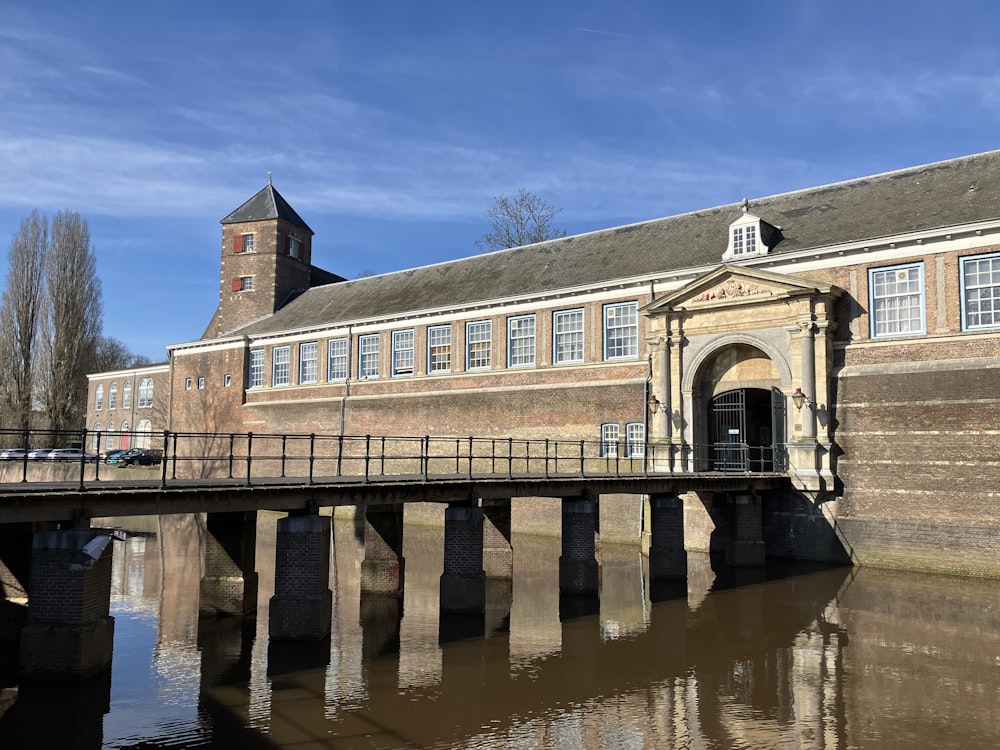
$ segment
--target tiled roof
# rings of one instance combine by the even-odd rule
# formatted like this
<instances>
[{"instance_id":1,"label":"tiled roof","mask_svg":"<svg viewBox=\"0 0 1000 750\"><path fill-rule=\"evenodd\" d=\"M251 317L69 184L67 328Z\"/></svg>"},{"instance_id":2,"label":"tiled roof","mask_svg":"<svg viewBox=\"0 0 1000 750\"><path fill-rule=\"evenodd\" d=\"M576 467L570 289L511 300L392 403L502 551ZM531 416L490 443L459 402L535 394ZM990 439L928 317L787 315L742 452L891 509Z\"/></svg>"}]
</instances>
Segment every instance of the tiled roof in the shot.
<instances>
[{"instance_id":1,"label":"tiled roof","mask_svg":"<svg viewBox=\"0 0 1000 750\"><path fill-rule=\"evenodd\" d=\"M305 222L280 194L270 182L266 186L235 210L221 220L220 224L227 224L259 221L273 219L282 219L309 232L314 234Z\"/></svg>"},{"instance_id":2,"label":"tiled roof","mask_svg":"<svg viewBox=\"0 0 1000 750\"><path fill-rule=\"evenodd\" d=\"M719 264L727 243L729 224L742 214L739 202L688 213L433 265L313 288L270 317L251 324L240 332L252 335L337 324L440 307L459 307L514 295L522 295L682 269ZM781 228L783 240L771 250L772 255L882 237L1000 218L1000 150L750 201L748 211Z\"/></svg>"}]
</instances>

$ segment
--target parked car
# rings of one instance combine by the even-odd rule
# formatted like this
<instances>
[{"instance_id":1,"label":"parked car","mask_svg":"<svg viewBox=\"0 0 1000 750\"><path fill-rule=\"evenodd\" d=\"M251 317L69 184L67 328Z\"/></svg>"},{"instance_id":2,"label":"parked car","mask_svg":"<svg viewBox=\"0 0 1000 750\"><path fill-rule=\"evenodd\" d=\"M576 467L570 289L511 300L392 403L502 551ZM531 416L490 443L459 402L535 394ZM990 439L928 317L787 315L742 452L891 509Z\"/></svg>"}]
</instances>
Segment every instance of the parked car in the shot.
<instances>
[{"instance_id":1,"label":"parked car","mask_svg":"<svg viewBox=\"0 0 1000 750\"><path fill-rule=\"evenodd\" d=\"M104 454L103 455L103 459L106 464L118 464L123 457L139 449L134 448L130 448L126 449L121 449L110 451Z\"/></svg>"},{"instance_id":2,"label":"parked car","mask_svg":"<svg viewBox=\"0 0 1000 750\"><path fill-rule=\"evenodd\" d=\"M49 448L39 448L31 450L28 454L28 459L33 460L47 460L52 452L57 449Z\"/></svg>"},{"instance_id":3,"label":"parked car","mask_svg":"<svg viewBox=\"0 0 1000 750\"><path fill-rule=\"evenodd\" d=\"M91 461L97 461L97 455L86 453L81 448L59 448L50 450L46 460L65 462L78 462L82 460Z\"/></svg>"},{"instance_id":4,"label":"parked car","mask_svg":"<svg viewBox=\"0 0 1000 750\"><path fill-rule=\"evenodd\" d=\"M160 463L162 459L162 451L157 449L131 449L118 458L117 464L119 468L136 465L144 466L149 465L156 465Z\"/></svg>"},{"instance_id":5,"label":"parked car","mask_svg":"<svg viewBox=\"0 0 1000 750\"><path fill-rule=\"evenodd\" d=\"M0 449L0 460L22 460L25 456L25 450L20 448L8 448L6 449Z\"/></svg>"}]
</instances>

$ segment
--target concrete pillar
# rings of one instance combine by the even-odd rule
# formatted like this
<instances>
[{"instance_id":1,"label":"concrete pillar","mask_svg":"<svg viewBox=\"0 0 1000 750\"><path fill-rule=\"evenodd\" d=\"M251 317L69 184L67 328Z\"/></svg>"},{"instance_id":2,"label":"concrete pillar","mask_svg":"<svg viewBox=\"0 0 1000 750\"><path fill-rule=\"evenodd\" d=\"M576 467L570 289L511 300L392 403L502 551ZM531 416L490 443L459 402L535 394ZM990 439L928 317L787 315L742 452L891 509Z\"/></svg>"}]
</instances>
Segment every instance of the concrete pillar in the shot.
<instances>
[{"instance_id":1,"label":"concrete pillar","mask_svg":"<svg viewBox=\"0 0 1000 750\"><path fill-rule=\"evenodd\" d=\"M404 581L405 563L402 552L403 538L404 505L374 505L365 507L364 545L365 553L361 566L361 593L402 595Z\"/></svg>"},{"instance_id":2,"label":"concrete pillar","mask_svg":"<svg viewBox=\"0 0 1000 750\"><path fill-rule=\"evenodd\" d=\"M730 528L731 534L726 550L726 564L736 567L762 567L765 563L765 550L762 534L762 523L760 499L750 494L738 494L732 497L730 506L731 520Z\"/></svg>"},{"instance_id":3,"label":"concrete pillar","mask_svg":"<svg viewBox=\"0 0 1000 750\"><path fill-rule=\"evenodd\" d=\"M482 500L483 522L483 569L487 578L511 578L513 574L513 552L511 540L511 499Z\"/></svg>"},{"instance_id":4,"label":"concrete pillar","mask_svg":"<svg viewBox=\"0 0 1000 750\"><path fill-rule=\"evenodd\" d=\"M112 566L112 544L110 532L97 529L69 529L36 533L32 546L30 596L27 622L21 634L20 651L20 673L23 680L56 681L81 680L110 669L113 649L114 619L109 615Z\"/></svg>"},{"instance_id":5,"label":"concrete pillar","mask_svg":"<svg viewBox=\"0 0 1000 750\"><path fill-rule=\"evenodd\" d=\"M332 616L332 593L329 587L331 536L331 517L314 514L288 516L278 520L275 550L275 565L274 596L270 599L269 614L269 636L271 640L319 640L330 636Z\"/></svg>"},{"instance_id":6,"label":"concrete pillar","mask_svg":"<svg viewBox=\"0 0 1000 750\"><path fill-rule=\"evenodd\" d=\"M206 529L205 570L200 583L200 596L199 607L201 616L243 616L255 614L257 605L258 577L255 568L256 512L206 513Z\"/></svg>"},{"instance_id":7,"label":"concrete pillar","mask_svg":"<svg viewBox=\"0 0 1000 750\"><path fill-rule=\"evenodd\" d=\"M597 594L599 589L599 568L595 553L596 549L597 503L578 497L562 499L562 553L559 559L559 576L560 592L567 594Z\"/></svg>"},{"instance_id":8,"label":"concrete pillar","mask_svg":"<svg viewBox=\"0 0 1000 750\"><path fill-rule=\"evenodd\" d=\"M684 508L682 499L674 494L658 494L650 497L651 526L652 538L649 552L650 576L652 580L674 580L687 578L687 557L684 541Z\"/></svg>"},{"instance_id":9,"label":"concrete pillar","mask_svg":"<svg viewBox=\"0 0 1000 750\"><path fill-rule=\"evenodd\" d=\"M483 613L485 606L485 573L483 567L484 513L482 508L451 504L445 511L444 544L444 570L440 580L440 607L442 612L459 613Z\"/></svg>"}]
</instances>

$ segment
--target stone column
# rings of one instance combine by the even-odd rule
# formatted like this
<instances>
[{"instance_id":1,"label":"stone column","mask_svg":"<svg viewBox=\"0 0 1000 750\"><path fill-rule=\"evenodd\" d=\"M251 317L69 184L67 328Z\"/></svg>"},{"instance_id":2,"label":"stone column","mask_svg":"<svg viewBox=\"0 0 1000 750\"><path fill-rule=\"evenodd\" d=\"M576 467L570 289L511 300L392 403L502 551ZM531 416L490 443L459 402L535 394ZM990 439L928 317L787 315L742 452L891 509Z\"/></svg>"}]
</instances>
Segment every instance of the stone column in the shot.
<instances>
[{"instance_id":1,"label":"stone column","mask_svg":"<svg viewBox=\"0 0 1000 750\"><path fill-rule=\"evenodd\" d=\"M256 512L206 513L206 529L205 572L200 584L200 596L199 609L202 616L218 615L242 616L255 614L257 604L258 578L255 568Z\"/></svg>"},{"instance_id":2,"label":"stone column","mask_svg":"<svg viewBox=\"0 0 1000 750\"><path fill-rule=\"evenodd\" d=\"M801 437L807 440L814 440L816 436L815 404L817 397L815 373L815 346L813 326L811 319L798 321L798 329L800 338L801 374L801 388L813 403L803 406L801 410Z\"/></svg>"},{"instance_id":3,"label":"stone column","mask_svg":"<svg viewBox=\"0 0 1000 750\"><path fill-rule=\"evenodd\" d=\"M32 543L30 594L27 623L22 631L20 645L20 675L24 681L59 681L82 680L110 669L113 650L114 618L109 615L112 566L112 544L110 532L97 529L68 529L36 533Z\"/></svg>"},{"instance_id":4,"label":"stone column","mask_svg":"<svg viewBox=\"0 0 1000 750\"><path fill-rule=\"evenodd\" d=\"M651 496L650 503L652 540L649 553L650 577L654 580L672 580L685 579L687 574L687 557L684 544L684 508L682 499L674 494L660 494Z\"/></svg>"},{"instance_id":5,"label":"stone column","mask_svg":"<svg viewBox=\"0 0 1000 750\"><path fill-rule=\"evenodd\" d=\"M270 599L269 616L269 636L271 640L320 640L330 635L332 616L332 593L329 587L331 536L331 518L315 514L303 515L292 515L278 520L275 550L275 563L274 596Z\"/></svg>"},{"instance_id":6,"label":"stone column","mask_svg":"<svg viewBox=\"0 0 1000 750\"><path fill-rule=\"evenodd\" d=\"M485 606L485 581L483 545L484 536L483 509L464 505L449 505L445 511L444 546L444 570L440 580L440 607L442 612L461 613L483 613Z\"/></svg>"},{"instance_id":7,"label":"stone column","mask_svg":"<svg viewBox=\"0 0 1000 750\"><path fill-rule=\"evenodd\" d=\"M596 547L597 503L586 498L572 497L562 499L562 553L559 559L559 576L560 592L570 594L596 594L599 590L599 568L595 553Z\"/></svg>"},{"instance_id":8,"label":"stone column","mask_svg":"<svg viewBox=\"0 0 1000 750\"><path fill-rule=\"evenodd\" d=\"M403 592L405 565L402 551L403 545L404 507L401 503L397 505L374 505L365 507L365 525L364 538L365 554L361 566L361 593L402 596Z\"/></svg>"},{"instance_id":9,"label":"stone column","mask_svg":"<svg viewBox=\"0 0 1000 750\"><path fill-rule=\"evenodd\" d=\"M726 547L726 564L736 567L762 567L765 563L765 550L762 534L762 523L760 499L750 494L738 494L732 497L730 506L731 520L731 535Z\"/></svg>"}]
</instances>

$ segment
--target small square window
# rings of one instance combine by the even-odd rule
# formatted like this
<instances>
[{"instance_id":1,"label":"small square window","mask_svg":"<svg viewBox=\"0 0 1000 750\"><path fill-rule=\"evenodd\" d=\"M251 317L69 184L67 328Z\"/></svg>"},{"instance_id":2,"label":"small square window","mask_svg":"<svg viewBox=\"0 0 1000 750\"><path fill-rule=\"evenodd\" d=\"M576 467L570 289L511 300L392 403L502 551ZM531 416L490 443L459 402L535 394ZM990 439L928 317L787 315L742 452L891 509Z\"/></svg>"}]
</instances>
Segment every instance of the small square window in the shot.
<instances>
[{"instance_id":1,"label":"small square window","mask_svg":"<svg viewBox=\"0 0 1000 750\"><path fill-rule=\"evenodd\" d=\"M253 291L253 276L240 276L239 279L239 291Z\"/></svg>"},{"instance_id":2,"label":"small square window","mask_svg":"<svg viewBox=\"0 0 1000 750\"><path fill-rule=\"evenodd\" d=\"M191 377L186 377L185 382L185 390L191 390L192 386L192 382L193 382Z\"/></svg>"},{"instance_id":3,"label":"small square window","mask_svg":"<svg viewBox=\"0 0 1000 750\"><path fill-rule=\"evenodd\" d=\"M226 373L224 376L224 387L230 387L232 382L232 377L230 373Z\"/></svg>"},{"instance_id":4,"label":"small square window","mask_svg":"<svg viewBox=\"0 0 1000 750\"><path fill-rule=\"evenodd\" d=\"M202 391L205 387L205 379L203 376L199 376L198 379L198 389Z\"/></svg>"},{"instance_id":5,"label":"small square window","mask_svg":"<svg viewBox=\"0 0 1000 750\"><path fill-rule=\"evenodd\" d=\"M242 251L245 253L249 253L254 252L254 234L243 234L242 237Z\"/></svg>"}]
</instances>

